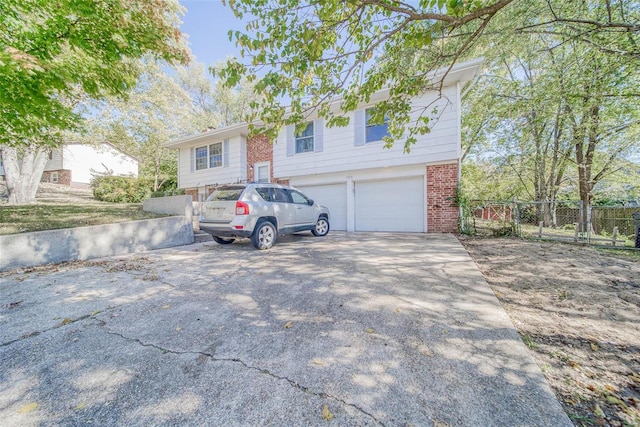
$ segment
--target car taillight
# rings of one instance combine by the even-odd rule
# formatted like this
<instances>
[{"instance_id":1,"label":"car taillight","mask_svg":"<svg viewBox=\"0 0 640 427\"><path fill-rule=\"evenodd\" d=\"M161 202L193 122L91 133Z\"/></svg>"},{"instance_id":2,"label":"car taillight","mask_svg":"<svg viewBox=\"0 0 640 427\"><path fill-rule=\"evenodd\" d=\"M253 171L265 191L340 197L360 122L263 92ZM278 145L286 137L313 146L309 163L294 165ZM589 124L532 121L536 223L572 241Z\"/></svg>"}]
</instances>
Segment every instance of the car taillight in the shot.
<instances>
[{"instance_id":1,"label":"car taillight","mask_svg":"<svg viewBox=\"0 0 640 427\"><path fill-rule=\"evenodd\" d=\"M239 201L236 202L235 211L236 215L249 215L249 207L246 203Z\"/></svg>"}]
</instances>

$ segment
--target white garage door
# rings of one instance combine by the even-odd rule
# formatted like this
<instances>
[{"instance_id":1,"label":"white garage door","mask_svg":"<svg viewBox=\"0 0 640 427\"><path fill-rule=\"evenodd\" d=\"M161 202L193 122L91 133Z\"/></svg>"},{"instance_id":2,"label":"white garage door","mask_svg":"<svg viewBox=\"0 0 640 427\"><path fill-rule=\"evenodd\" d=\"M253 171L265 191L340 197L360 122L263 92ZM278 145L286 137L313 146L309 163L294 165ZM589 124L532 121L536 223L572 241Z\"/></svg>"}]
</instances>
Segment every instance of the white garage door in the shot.
<instances>
[{"instance_id":1,"label":"white garage door","mask_svg":"<svg viewBox=\"0 0 640 427\"><path fill-rule=\"evenodd\" d=\"M425 226L424 177L411 177L399 179L379 181L355 182L355 213L356 219L355 223L356 231L385 231L408 232L424 232Z\"/></svg>"},{"instance_id":2,"label":"white garage door","mask_svg":"<svg viewBox=\"0 0 640 427\"><path fill-rule=\"evenodd\" d=\"M347 214L346 205L346 184L329 184L331 185L311 186L296 186L299 190L319 204L325 206L329 209L331 216L330 228L333 230L346 230L346 218Z\"/></svg>"}]
</instances>

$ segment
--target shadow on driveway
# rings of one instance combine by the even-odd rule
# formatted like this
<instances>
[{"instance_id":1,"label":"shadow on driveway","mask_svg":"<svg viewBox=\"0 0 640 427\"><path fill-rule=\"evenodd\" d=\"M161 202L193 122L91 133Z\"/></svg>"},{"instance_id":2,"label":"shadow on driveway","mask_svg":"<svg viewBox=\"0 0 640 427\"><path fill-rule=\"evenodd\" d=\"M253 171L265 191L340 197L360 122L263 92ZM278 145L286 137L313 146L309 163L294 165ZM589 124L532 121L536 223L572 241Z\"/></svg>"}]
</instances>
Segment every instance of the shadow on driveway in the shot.
<instances>
[{"instance_id":1,"label":"shadow on driveway","mask_svg":"<svg viewBox=\"0 0 640 427\"><path fill-rule=\"evenodd\" d=\"M13 425L473 425L571 425L486 282L458 241L452 235L334 233L322 239L306 235L284 237L271 251L255 251L247 240L224 246L211 242L126 256L0 274L0 424Z\"/></svg>"}]
</instances>

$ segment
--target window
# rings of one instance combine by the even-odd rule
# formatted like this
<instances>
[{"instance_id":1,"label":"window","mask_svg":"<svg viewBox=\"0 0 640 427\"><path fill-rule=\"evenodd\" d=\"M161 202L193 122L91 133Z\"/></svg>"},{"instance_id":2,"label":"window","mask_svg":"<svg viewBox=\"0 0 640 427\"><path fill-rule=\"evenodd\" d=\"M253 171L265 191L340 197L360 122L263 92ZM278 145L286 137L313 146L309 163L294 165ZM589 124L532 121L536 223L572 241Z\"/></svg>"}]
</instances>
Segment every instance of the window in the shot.
<instances>
[{"instance_id":1,"label":"window","mask_svg":"<svg viewBox=\"0 0 640 427\"><path fill-rule=\"evenodd\" d=\"M207 167L207 147L199 147L195 149L196 165L196 170L200 170L208 168Z\"/></svg>"},{"instance_id":2,"label":"window","mask_svg":"<svg viewBox=\"0 0 640 427\"><path fill-rule=\"evenodd\" d=\"M290 203L289 197L287 193L284 189L280 188L273 188L272 200L273 202L284 203Z\"/></svg>"},{"instance_id":3,"label":"window","mask_svg":"<svg viewBox=\"0 0 640 427\"><path fill-rule=\"evenodd\" d=\"M299 204L303 204L308 205L308 201L309 201L304 195L294 190L290 191L293 203Z\"/></svg>"},{"instance_id":4,"label":"window","mask_svg":"<svg viewBox=\"0 0 640 427\"><path fill-rule=\"evenodd\" d=\"M244 186L227 186L219 188L210 195L209 196L206 201L237 201L240 197L245 188Z\"/></svg>"},{"instance_id":5,"label":"window","mask_svg":"<svg viewBox=\"0 0 640 427\"><path fill-rule=\"evenodd\" d=\"M223 166L223 143L219 142L205 146L195 148L195 170L201 170L209 168L213 168Z\"/></svg>"},{"instance_id":6,"label":"window","mask_svg":"<svg viewBox=\"0 0 640 427\"><path fill-rule=\"evenodd\" d=\"M272 201L271 198L271 193L269 188L256 188L256 191L263 199L264 200L269 202Z\"/></svg>"},{"instance_id":7,"label":"window","mask_svg":"<svg viewBox=\"0 0 640 427\"><path fill-rule=\"evenodd\" d=\"M301 153L314 151L314 122L309 122L304 130L300 134L296 134L295 139L295 153Z\"/></svg>"},{"instance_id":8,"label":"window","mask_svg":"<svg viewBox=\"0 0 640 427\"><path fill-rule=\"evenodd\" d=\"M270 166L269 162L263 162L254 164L254 180L257 182L270 182Z\"/></svg>"},{"instance_id":9,"label":"window","mask_svg":"<svg viewBox=\"0 0 640 427\"><path fill-rule=\"evenodd\" d=\"M51 172L50 178L50 182L53 183L58 183L58 172Z\"/></svg>"},{"instance_id":10,"label":"window","mask_svg":"<svg viewBox=\"0 0 640 427\"><path fill-rule=\"evenodd\" d=\"M218 167L222 166L222 142L209 145L209 167L211 168Z\"/></svg>"},{"instance_id":11,"label":"window","mask_svg":"<svg viewBox=\"0 0 640 427\"><path fill-rule=\"evenodd\" d=\"M366 140L365 138L366 143L373 142L381 141L385 136L389 136L388 129L388 118L385 114L384 123L380 124L375 124L372 117L375 113L375 108L368 108L365 113L366 117Z\"/></svg>"}]
</instances>

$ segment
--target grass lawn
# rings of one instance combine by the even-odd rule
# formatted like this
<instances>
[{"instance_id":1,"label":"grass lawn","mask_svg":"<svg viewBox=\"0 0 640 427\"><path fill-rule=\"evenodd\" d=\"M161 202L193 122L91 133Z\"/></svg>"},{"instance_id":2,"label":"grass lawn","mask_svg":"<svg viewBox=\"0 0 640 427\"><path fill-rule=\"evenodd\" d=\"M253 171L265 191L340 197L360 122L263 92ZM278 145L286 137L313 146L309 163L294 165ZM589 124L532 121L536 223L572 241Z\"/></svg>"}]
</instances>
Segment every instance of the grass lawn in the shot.
<instances>
[{"instance_id":1,"label":"grass lawn","mask_svg":"<svg viewBox=\"0 0 640 427\"><path fill-rule=\"evenodd\" d=\"M0 201L0 235L15 234L19 233L105 224L161 217L166 215L152 213L143 211L141 203L133 204L118 204L98 201L93 198L90 190L80 190L52 184L41 184L36 199L36 203L24 205L9 205Z\"/></svg>"},{"instance_id":2,"label":"grass lawn","mask_svg":"<svg viewBox=\"0 0 640 427\"><path fill-rule=\"evenodd\" d=\"M65 204L40 203L15 206L4 205L0 207L0 235L14 234L18 233L106 224L165 216L143 211L141 204L118 204L93 202L89 204L77 204L73 205Z\"/></svg>"}]
</instances>

